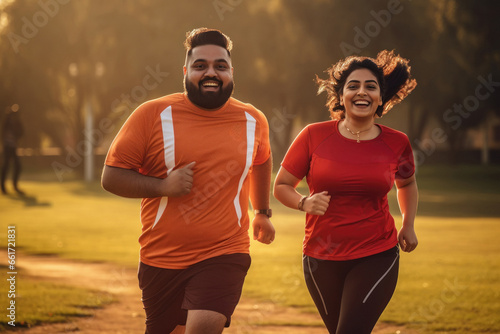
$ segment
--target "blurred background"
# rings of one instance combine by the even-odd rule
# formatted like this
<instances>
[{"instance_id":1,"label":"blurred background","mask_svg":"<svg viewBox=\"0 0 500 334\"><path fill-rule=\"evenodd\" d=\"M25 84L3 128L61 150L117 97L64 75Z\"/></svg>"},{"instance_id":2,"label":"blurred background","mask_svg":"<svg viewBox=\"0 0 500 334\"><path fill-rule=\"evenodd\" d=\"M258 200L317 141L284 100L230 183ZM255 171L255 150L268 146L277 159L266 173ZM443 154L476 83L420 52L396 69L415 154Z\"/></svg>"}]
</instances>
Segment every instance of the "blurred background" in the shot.
<instances>
[{"instance_id":1,"label":"blurred background","mask_svg":"<svg viewBox=\"0 0 500 334\"><path fill-rule=\"evenodd\" d=\"M499 2L494 0L475 1L459 0L358 0L354 1L326 0L213 0L208 1L134 0L0 0L0 109L3 121L8 113L18 112L24 126L24 134L17 145L24 167L52 169L60 181L69 176L96 180L110 143L125 120L136 107L147 100L182 90L182 68L185 52L182 44L187 31L202 26L221 29L234 41L233 57L236 98L253 104L264 112L269 120L276 167L297 133L306 123L328 120L329 115L325 106L326 96L316 94L315 76L325 77L324 71L339 59L354 54L374 57L382 49L392 50L409 60L418 86L408 99L379 121L407 133L414 148L417 164L446 163L499 164L500 157L500 42Z\"/></svg>"},{"instance_id":2,"label":"blurred background","mask_svg":"<svg viewBox=\"0 0 500 334\"><path fill-rule=\"evenodd\" d=\"M110 283L100 292L77 289L66 279L54 284L49 272L29 270L22 262L28 254L56 256L77 261L96 261L119 264L134 274L130 276L135 285L138 250L140 200L119 198L102 191L99 177L109 145L128 116L143 102L182 90L185 33L197 27L219 28L235 42L232 54L235 82L234 97L259 107L268 117L275 169L295 136L308 123L329 120L325 94L317 95L316 76L326 78L325 70L340 59L353 54L375 57L380 50L392 50L409 60L418 88L403 102L378 121L409 135L418 168L419 193L418 232L420 243L417 253L403 255L397 292L380 321L427 333L500 333L500 223L500 19L500 2L496 0L183 0L0 0L0 132L2 160L6 160L6 143L16 146L22 165L19 196L13 193L9 174L5 196L0 196L0 250L7 253L7 231L16 231L20 274L18 326L30 327L40 323L66 321L69 316L82 317L110 302L109 286L118 284L115 273L108 273ZM286 208L270 197L278 240L270 246L252 243L252 267L245 284L243 298L253 311L262 302L299 308L300 312L317 314L303 281L301 270L301 243L303 239L303 216ZM262 322L276 326L284 323L261 314L260 319L241 318L235 328L260 326ZM389 195L390 207L399 227L401 221L394 190ZM138 305L131 318L142 326L142 306ZM0 331L12 328L2 317ZM292 319L292 325L305 326L302 318ZM0 305L6 303L7 293L0 295ZM8 292L5 279L0 290ZM307 194L305 183L300 190ZM321 327L319 319L313 326Z\"/></svg>"}]
</instances>

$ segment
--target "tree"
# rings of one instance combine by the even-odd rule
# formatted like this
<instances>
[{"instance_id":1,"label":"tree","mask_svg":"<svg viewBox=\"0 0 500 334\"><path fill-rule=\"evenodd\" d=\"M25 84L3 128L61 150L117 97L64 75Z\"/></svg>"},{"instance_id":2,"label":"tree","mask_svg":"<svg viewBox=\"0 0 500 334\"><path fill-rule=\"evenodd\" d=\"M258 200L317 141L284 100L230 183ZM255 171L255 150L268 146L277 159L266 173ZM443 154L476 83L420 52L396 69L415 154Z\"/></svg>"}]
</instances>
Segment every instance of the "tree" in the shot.
<instances>
[{"instance_id":1,"label":"tree","mask_svg":"<svg viewBox=\"0 0 500 334\"><path fill-rule=\"evenodd\" d=\"M494 16L499 6L495 0L478 2L451 0L429 0L424 2L388 0L331 1L317 0L275 1L261 0L247 1L219 0L215 1L113 0L102 2L87 0L11 0L1 2L0 31L0 108L6 108L17 102L25 115L27 134L24 143L26 147L56 146L77 154L86 138L82 132L86 106L91 105L94 113L93 143L105 149L122 123L135 107L148 99L182 90L183 41L187 30L203 26L220 28L234 40L233 61L235 68L235 97L252 103L266 114L270 123L274 158L283 156L297 130L307 123L327 120L329 115L325 105L325 96L316 96L315 74L323 78L323 71L339 59L353 53L374 57L382 49L392 49L411 60L412 71L419 84L405 104L409 109L410 137L413 142L421 136L433 117L446 132L449 145L457 152L463 148L463 132L483 122L491 110L497 110L499 96L496 84L500 77L497 66L500 57L497 43L493 43L500 30ZM464 100L469 96L475 96L475 89L482 81L490 81L489 90L479 90L488 98L480 99L478 107L463 116L453 110L455 104L467 104L470 110L475 100Z\"/></svg>"}]
</instances>

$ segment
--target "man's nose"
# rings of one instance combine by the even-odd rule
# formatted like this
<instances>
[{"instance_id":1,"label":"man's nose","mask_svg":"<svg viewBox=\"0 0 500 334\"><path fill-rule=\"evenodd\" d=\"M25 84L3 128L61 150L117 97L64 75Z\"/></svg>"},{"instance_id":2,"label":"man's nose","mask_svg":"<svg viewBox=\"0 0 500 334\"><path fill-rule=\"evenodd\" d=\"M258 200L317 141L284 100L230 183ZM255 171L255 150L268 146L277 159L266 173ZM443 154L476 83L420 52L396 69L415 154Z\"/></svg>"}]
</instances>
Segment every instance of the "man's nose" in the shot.
<instances>
[{"instance_id":1,"label":"man's nose","mask_svg":"<svg viewBox=\"0 0 500 334\"><path fill-rule=\"evenodd\" d=\"M216 72L214 68L214 66L208 66L207 69L206 73L205 71L205 76L216 76Z\"/></svg>"}]
</instances>

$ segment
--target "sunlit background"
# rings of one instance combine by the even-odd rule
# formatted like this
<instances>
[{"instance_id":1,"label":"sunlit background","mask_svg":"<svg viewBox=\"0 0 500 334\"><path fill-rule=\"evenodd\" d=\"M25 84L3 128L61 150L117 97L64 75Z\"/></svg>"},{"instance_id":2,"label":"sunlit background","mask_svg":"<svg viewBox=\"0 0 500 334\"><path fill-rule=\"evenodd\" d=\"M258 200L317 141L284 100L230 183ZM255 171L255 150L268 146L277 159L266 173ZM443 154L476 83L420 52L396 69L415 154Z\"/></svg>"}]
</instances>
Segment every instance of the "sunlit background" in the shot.
<instances>
[{"instance_id":1,"label":"sunlit background","mask_svg":"<svg viewBox=\"0 0 500 334\"><path fill-rule=\"evenodd\" d=\"M394 50L410 61L418 86L408 99L379 121L408 133L419 165L436 162L498 163L500 144L500 44L496 42L500 32L500 24L496 16L500 7L497 1L428 0L424 1L369 0L343 1L309 0L305 1L263 0L167 1L163 0L1 0L0 5L0 106L2 113L17 107L25 126L25 134L20 143L19 153L36 166L51 168L62 178L75 172L83 177L84 157L91 151L95 157L90 163L98 170L110 142L123 122L137 106L146 100L182 90L182 67L185 55L182 43L188 30L202 26L219 28L231 37L234 43L235 97L253 104L264 112L270 121L274 159L280 160L294 136L305 124L328 119L324 95L317 96L314 78L339 59L352 54L374 56L382 49Z\"/></svg>"},{"instance_id":2,"label":"sunlit background","mask_svg":"<svg viewBox=\"0 0 500 334\"><path fill-rule=\"evenodd\" d=\"M79 261L100 261L122 265L135 274L138 259L139 201L106 194L99 183L104 157L119 128L136 107L148 100L183 90L182 68L186 54L183 45L186 32L198 27L219 28L233 39L234 97L256 106L266 114L269 122L275 170L297 133L308 123L329 120L325 94L317 95L316 76L324 78L326 69L341 58L354 54L375 57L381 49L393 50L409 60L418 85L413 94L378 121L409 135L415 155L420 196L416 227L420 243L417 251L402 256L397 292L381 318L381 323L398 325L401 333L500 333L500 243L500 73L500 1L492 0L174 0L0 0L0 134L9 113L19 115L26 131L17 144L22 166L20 185L25 194L13 193L9 174L6 195L0 196L0 252L7 252L7 229L16 230L16 255L20 262L17 327L68 320L68 316L86 317L109 301L109 293L104 286L105 298L85 289L68 288L63 281L42 281L43 272L31 273L21 262L29 255L47 254ZM300 314L318 315L303 283L301 266L304 215L284 207L271 197L277 240L270 246L251 243L252 264L243 293L244 306L256 311L264 302L296 308ZM284 324L263 314L259 320L235 317L233 333L244 327L258 328L260 320L278 327ZM393 190L388 197L397 225L402 221ZM0 305L7 304L7 280L0 281ZM4 315L0 329L11 329ZM300 328L305 324L299 317L291 322ZM141 304L133 312L142 315ZM143 318L135 318L141 329ZM313 326L322 327L320 319Z\"/></svg>"}]
</instances>

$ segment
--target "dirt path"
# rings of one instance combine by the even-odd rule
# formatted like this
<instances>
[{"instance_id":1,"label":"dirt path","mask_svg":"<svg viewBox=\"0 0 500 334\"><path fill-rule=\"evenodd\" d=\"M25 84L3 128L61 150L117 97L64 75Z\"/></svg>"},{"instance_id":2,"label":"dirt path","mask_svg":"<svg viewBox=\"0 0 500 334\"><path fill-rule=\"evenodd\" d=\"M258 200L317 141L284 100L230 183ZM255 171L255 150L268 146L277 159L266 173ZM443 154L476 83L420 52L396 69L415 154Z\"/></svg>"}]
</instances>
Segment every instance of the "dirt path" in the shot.
<instances>
[{"instance_id":1,"label":"dirt path","mask_svg":"<svg viewBox=\"0 0 500 334\"><path fill-rule=\"evenodd\" d=\"M23 268L28 275L76 286L103 291L113 294L116 302L94 311L92 316L84 318L75 318L67 323L37 326L33 328L16 331L25 334L50 334L67 333L90 334L131 334L144 333L144 315L135 270L109 264L76 262L53 257L19 255L18 260L18 266ZM224 334L242 334L246 333L269 334L283 333L292 334L306 334L327 333L326 329L319 325L321 321L318 315L301 313L297 309L283 307L270 303L259 302L243 297L233 316L231 328L225 330ZM373 333L380 334L413 334L413 332L397 327L379 324ZM271 322L287 324L294 323L304 324L301 326L270 326L262 324Z\"/></svg>"}]
</instances>

